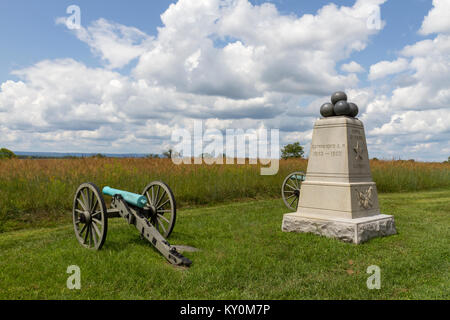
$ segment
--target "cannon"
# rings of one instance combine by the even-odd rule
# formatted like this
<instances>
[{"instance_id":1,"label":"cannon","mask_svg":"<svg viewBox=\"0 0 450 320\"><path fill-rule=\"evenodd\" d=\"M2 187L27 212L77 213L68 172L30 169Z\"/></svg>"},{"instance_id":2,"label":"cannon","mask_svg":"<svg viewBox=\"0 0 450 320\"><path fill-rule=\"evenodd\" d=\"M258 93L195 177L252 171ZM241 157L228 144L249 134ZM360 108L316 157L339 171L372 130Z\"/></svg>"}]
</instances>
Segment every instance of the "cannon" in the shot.
<instances>
[{"instance_id":1,"label":"cannon","mask_svg":"<svg viewBox=\"0 0 450 320\"><path fill-rule=\"evenodd\" d=\"M176 219L176 204L174 196L170 188L164 183L160 181L154 181L144 188L142 194L137 194L108 187L103 188L102 193L111 197L110 209L106 207L105 201L98 187L92 183L84 183L79 186L75 194L73 205L73 224L76 237L78 241L83 247L100 251L106 239L109 218L124 218L130 225L134 225L142 237L146 239L172 264L182 266L190 266L192 262L177 251L176 247L170 245L167 239L173 231Z\"/></svg>"},{"instance_id":2,"label":"cannon","mask_svg":"<svg viewBox=\"0 0 450 320\"><path fill-rule=\"evenodd\" d=\"M292 211L296 211L298 206L300 195L302 182L304 181L306 176L304 172L292 172L284 179L281 190L283 200L286 206Z\"/></svg>"}]
</instances>

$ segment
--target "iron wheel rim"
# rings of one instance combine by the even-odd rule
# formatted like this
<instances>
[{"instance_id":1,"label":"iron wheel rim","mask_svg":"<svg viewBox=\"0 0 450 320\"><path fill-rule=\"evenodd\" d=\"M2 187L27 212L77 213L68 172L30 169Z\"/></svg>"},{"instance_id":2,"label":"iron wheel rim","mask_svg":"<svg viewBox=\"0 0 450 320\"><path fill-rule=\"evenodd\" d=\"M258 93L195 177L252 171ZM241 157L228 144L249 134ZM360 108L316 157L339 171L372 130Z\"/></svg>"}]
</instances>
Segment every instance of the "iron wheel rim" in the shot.
<instances>
[{"instance_id":1,"label":"iron wheel rim","mask_svg":"<svg viewBox=\"0 0 450 320\"><path fill-rule=\"evenodd\" d=\"M146 186L142 194L147 197L147 206L152 207L152 215L149 219L150 223L154 226L163 237L167 239L172 232L176 221L176 202L172 191L166 183L159 181L155 181Z\"/></svg>"},{"instance_id":2,"label":"iron wheel rim","mask_svg":"<svg viewBox=\"0 0 450 320\"><path fill-rule=\"evenodd\" d=\"M281 191L283 200L286 206L292 211L296 211L298 206L300 196L301 188L301 184L305 176L305 172L293 172L286 177L282 185Z\"/></svg>"},{"instance_id":3,"label":"iron wheel rim","mask_svg":"<svg viewBox=\"0 0 450 320\"><path fill-rule=\"evenodd\" d=\"M75 194L73 208L73 224L76 237L79 243L84 247L90 249L97 250L101 249L106 239L107 229L108 225L105 202L97 186L91 183L83 183L77 190Z\"/></svg>"}]
</instances>

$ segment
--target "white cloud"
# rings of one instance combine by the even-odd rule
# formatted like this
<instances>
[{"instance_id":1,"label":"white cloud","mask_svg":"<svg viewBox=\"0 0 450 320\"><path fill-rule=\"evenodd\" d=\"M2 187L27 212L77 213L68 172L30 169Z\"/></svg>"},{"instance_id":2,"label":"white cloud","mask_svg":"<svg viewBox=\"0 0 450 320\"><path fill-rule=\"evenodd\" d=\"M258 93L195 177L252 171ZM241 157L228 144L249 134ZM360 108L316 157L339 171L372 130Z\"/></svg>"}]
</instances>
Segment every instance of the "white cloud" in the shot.
<instances>
[{"instance_id":1,"label":"white cloud","mask_svg":"<svg viewBox=\"0 0 450 320\"><path fill-rule=\"evenodd\" d=\"M368 75L369 80L374 80L379 79L385 77L389 75L396 74L406 70L408 67L408 62L405 58L400 58L394 61L382 61L375 64L370 67L369 77Z\"/></svg>"},{"instance_id":2,"label":"white cloud","mask_svg":"<svg viewBox=\"0 0 450 320\"><path fill-rule=\"evenodd\" d=\"M365 72L365 69L359 64L354 61L352 61L350 62L342 65L341 68L342 71L350 73L358 73Z\"/></svg>"},{"instance_id":3,"label":"white cloud","mask_svg":"<svg viewBox=\"0 0 450 320\"><path fill-rule=\"evenodd\" d=\"M419 31L421 34L428 35L432 33L450 33L450 1L446 0L433 0L433 7L425 18Z\"/></svg>"},{"instance_id":4,"label":"white cloud","mask_svg":"<svg viewBox=\"0 0 450 320\"><path fill-rule=\"evenodd\" d=\"M262 96L263 92L272 91L294 94L327 94L333 90L341 89L343 83L353 86L357 86L358 78L354 75L342 75L337 73L335 69L336 62L349 57L352 52L363 50L366 46L370 36L379 31L367 28L367 20L374 7L380 5L385 0L357 1L353 7L338 7L333 4L328 5L319 10L316 15L304 15L300 17L280 14L274 4L253 5L246 0L226 1L213 0L207 1L181 1L171 5L161 17L164 26L159 29L153 47L142 55L134 71L134 77L144 78L153 83L176 86L177 90L191 93L245 99Z\"/></svg>"},{"instance_id":5,"label":"white cloud","mask_svg":"<svg viewBox=\"0 0 450 320\"><path fill-rule=\"evenodd\" d=\"M413 152L423 152L428 150L436 143L420 143L415 145L411 148L412 153Z\"/></svg>"},{"instance_id":6,"label":"white cloud","mask_svg":"<svg viewBox=\"0 0 450 320\"><path fill-rule=\"evenodd\" d=\"M80 40L88 44L94 54L98 55L103 60L107 63L107 67L112 69L117 68L121 68L140 56L147 50L152 47L152 42L153 38L136 28L122 25L101 18L95 21L85 29L82 25L77 29L72 30ZM56 19L56 24L66 24L66 18L60 18Z\"/></svg>"},{"instance_id":7,"label":"white cloud","mask_svg":"<svg viewBox=\"0 0 450 320\"><path fill-rule=\"evenodd\" d=\"M97 128L101 123L113 123L117 121L116 114L120 112L116 107L122 102L117 94L117 83L126 81L124 77L117 73L102 69L91 69L82 64L71 59L51 60L42 61L31 67L12 72L22 80L17 82L9 81L1 85L0 104L6 112L0 113L0 121L14 127L33 127L42 130L50 130L56 126L70 128Z\"/></svg>"},{"instance_id":8,"label":"white cloud","mask_svg":"<svg viewBox=\"0 0 450 320\"><path fill-rule=\"evenodd\" d=\"M396 108L421 110L419 109L448 108L450 104L450 77L447 76L450 72L450 35L444 35L440 34L433 39L420 41L413 45L407 46L402 50L401 54L411 59L409 70L412 74L407 85L396 88L393 92L392 103Z\"/></svg>"},{"instance_id":9,"label":"white cloud","mask_svg":"<svg viewBox=\"0 0 450 320\"><path fill-rule=\"evenodd\" d=\"M370 133L374 135L390 135L416 133L426 133L435 134L444 133L450 131L450 109L435 109L437 110L417 111L408 111L404 113L392 115L390 122L382 125L380 128L373 129Z\"/></svg>"}]
</instances>

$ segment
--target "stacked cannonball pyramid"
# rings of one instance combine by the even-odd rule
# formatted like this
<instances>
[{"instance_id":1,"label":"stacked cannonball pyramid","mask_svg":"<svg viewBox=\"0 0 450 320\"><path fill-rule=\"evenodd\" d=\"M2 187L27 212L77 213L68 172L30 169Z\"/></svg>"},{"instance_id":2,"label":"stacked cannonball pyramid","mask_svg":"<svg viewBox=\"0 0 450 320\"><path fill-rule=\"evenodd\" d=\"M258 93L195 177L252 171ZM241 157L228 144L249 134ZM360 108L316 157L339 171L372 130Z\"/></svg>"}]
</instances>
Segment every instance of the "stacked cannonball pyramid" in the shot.
<instances>
[{"instance_id":1,"label":"stacked cannonball pyramid","mask_svg":"<svg viewBox=\"0 0 450 320\"><path fill-rule=\"evenodd\" d=\"M356 117L359 111L357 105L351 102L347 102L347 95L343 92L339 91L334 93L331 97L331 103L326 103L321 106L320 112L323 117L343 116Z\"/></svg>"}]
</instances>

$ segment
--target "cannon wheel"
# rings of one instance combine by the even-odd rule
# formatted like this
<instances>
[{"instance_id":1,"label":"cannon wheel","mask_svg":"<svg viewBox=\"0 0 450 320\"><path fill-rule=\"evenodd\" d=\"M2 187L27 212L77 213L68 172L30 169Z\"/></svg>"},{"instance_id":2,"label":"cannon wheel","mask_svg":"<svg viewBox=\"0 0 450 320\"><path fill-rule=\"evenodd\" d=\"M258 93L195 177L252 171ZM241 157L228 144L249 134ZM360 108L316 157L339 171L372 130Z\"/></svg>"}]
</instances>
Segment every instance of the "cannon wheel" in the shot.
<instances>
[{"instance_id":1,"label":"cannon wheel","mask_svg":"<svg viewBox=\"0 0 450 320\"><path fill-rule=\"evenodd\" d=\"M305 176L304 172L293 172L286 177L282 185L282 197L285 204L288 208L294 211L298 210L297 209L300 195L301 184Z\"/></svg>"},{"instance_id":2,"label":"cannon wheel","mask_svg":"<svg viewBox=\"0 0 450 320\"><path fill-rule=\"evenodd\" d=\"M80 185L75 194L73 209L73 222L76 238L83 247L91 249L100 250L105 242L107 233L107 209L103 198L97 186L92 183L84 183Z\"/></svg>"},{"instance_id":3,"label":"cannon wheel","mask_svg":"<svg viewBox=\"0 0 450 320\"><path fill-rule=\"evenodd\" d=\"M164 182L154 181L149 184L144 190L142 194L147 197L148 205L152 210L152 215L149 220L158 230L163 237L167 239L170 235L174 227L176 219L176 202L172 191Z\"/></svg>"}]
</instances>

